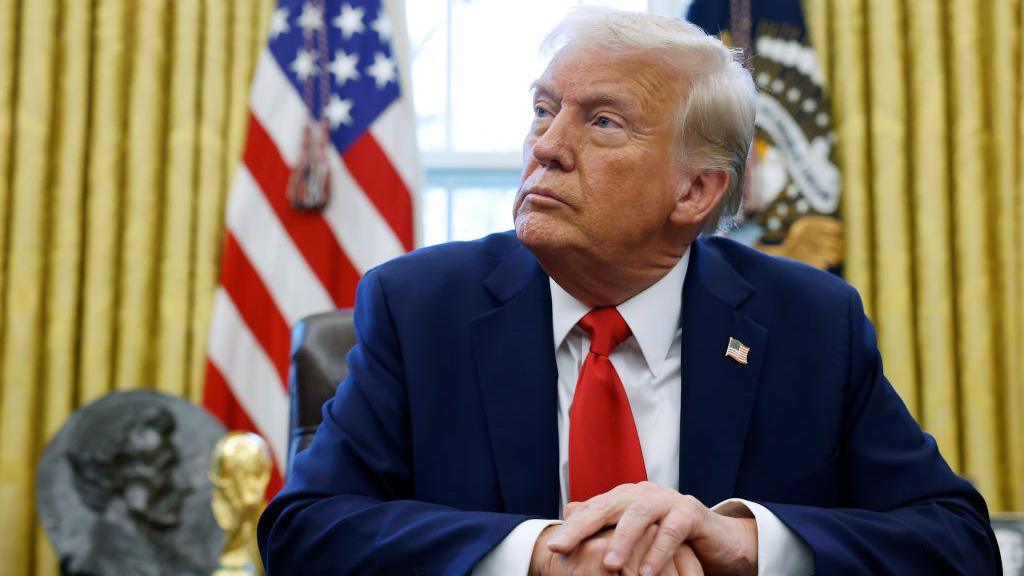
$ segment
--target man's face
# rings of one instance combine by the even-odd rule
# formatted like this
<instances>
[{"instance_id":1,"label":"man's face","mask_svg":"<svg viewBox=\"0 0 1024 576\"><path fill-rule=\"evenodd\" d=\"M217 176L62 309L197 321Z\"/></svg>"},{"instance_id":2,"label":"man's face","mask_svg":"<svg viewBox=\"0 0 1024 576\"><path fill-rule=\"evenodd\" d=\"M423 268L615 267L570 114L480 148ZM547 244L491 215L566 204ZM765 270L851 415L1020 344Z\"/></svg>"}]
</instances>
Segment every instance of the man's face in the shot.
<instances>
[{"instance_id":1,"label":"man's face","mask_svg":"<svg viewBox=\"0 0 1024 576\"><path fill-rule=\"evenodd\" d=\"M597 46L571 46L559 51L536 84L534 92L534 120L524 143L524 173L513 209L517 236L529 249L542 251L581 250L607 261L625 258L649 248L653 240L665 233L684 178L674 154L677 121L683 89L679 74L644 52L612 56Z\"/></svg>"},{"instance_id":2,"label":"man's face","mask_svg":"<svg viewBox=\"0 0 1024 576\"><path fill-rule=\"evenodd\" d=\"M185 499L192 489L181 466L178 452L172 440L173 426L167 426L163 420L172 418L165 412L154 412L132 426L127 432L122 452L121 473L124 484L124 498L130 512L139 519L155 527L169 528L179 525Z\"/></svg>"}]
</instances>

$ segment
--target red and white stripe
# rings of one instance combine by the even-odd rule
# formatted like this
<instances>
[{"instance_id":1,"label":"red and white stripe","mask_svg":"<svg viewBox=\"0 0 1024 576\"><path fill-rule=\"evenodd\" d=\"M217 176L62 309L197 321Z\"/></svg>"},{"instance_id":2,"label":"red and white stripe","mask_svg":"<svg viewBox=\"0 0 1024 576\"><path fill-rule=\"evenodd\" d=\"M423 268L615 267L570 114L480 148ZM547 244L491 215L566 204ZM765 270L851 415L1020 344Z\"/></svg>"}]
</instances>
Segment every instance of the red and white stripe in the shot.
<instances>
[{"instance_id":1,"label":"red and white stripe","mask_svg":"<svg viewBox=\"0 0 1024 576\"><path fill-rule=\"evenodd\" d=\"M269 52L265 49L258 61L251 94L249 128L243 162L235 176L229 201L220 280L215 296L208 346L204 404L230 428L256 431L267 440L277 465L268 493L279 490L287 449L288 406L287 383L291 326L309 314L353 306L357 280L368 270L414 247L414 206L412 192L419 183L413 105L406 91L343 156L330 148L331 200L323 213L292 211L286 197L287 181L299 155L302 127L308 123L308 110Z\"/></svg>"}]
</instances>

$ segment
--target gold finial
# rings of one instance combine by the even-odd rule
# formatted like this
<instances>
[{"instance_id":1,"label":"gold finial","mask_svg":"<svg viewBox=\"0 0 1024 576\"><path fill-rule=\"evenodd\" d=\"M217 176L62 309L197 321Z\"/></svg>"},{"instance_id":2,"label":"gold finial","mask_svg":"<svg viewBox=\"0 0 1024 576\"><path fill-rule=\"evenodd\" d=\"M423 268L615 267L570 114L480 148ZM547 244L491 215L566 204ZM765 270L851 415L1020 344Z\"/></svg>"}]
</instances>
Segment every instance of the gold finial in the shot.
<instances>
[{"instance_id":1,"label":"gold finial","mask_svg":"<svg viewBox=\"0 0 1024 576\"><path fill-rule=\"evenodd\" d=\"M232 431L219 440L212 453L209 476L213 486L212 505L214 515L218 524L225 531L225 541L218 568L212 576L250 576L257 573L249 552L254 549L256 524L263 507L265 491L270 478L272 463L266 442L257 435L246 432Z\"/></svg>"}]
</instances>

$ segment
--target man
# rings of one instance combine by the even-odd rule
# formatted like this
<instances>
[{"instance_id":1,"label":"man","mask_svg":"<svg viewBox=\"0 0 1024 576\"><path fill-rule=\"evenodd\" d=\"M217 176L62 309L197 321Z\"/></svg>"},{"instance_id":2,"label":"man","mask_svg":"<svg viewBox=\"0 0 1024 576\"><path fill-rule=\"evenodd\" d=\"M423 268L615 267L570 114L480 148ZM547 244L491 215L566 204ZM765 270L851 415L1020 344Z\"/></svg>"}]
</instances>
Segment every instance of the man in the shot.
<instances>
[{"instance_id":1,"label":"man","mask_svg":"<svg viewBox=\"0 0 1024 576\"><path fill-rule=\"evenodd\" d=\"M259 538L268 574L998 574L998 557L983 500L966 482L953 474L883 376L873 333L854 290L829 274L752 251L728 240L697 237L738 208L744 163L753 132L754 90L749 75L721 43L684 22L590 8L574 12L549 38L557 51L533 90L535 118L525 141L523 181L514 205L515 233L421 250L369 272L360 285L356 314L358 345L349 355L350 375L324 409L324 421L308 451L297 457L292 478L260 519Z\"/></svg>"}]
</instances>

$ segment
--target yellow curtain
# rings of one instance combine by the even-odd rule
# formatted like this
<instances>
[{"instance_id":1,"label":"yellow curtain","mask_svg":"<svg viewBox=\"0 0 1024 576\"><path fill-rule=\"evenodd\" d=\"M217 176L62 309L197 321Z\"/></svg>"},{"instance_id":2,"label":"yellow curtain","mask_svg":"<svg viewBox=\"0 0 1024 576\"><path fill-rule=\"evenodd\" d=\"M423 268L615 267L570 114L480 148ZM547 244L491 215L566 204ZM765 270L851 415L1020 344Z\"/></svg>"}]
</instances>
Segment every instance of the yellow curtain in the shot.
<instances>
[{"instance_id":1,"label":"yellow curtain","mask_svg":"<svg viewBox=\"0 0 1024 576\"><path fill-rule=\"evenodd\" d=\"M57 562L38 522L34 504L35 464L47 442L75 408L116 389L151 388L199 400L210 304L217 276L226 195L244 140L249 82L274 0L0 0L0 508L3 512L0 575L58 574Z\"/></svg>"},{"instance_id":2,"label":"yellow curtain","mask_svg":"<svg viewBox=\"0 0 1024 576\"><path fill-rule=\"evenodd\" d=\"M951 465L976 483L994 511L1024 510L1024 227L1024 8L1019 0L804 0L809 26L833 95L843 181L843 212L847 234L846 275L861 291L877 329L887 374L925 428L934 435Z\"/></svg>"}]
</instances>

